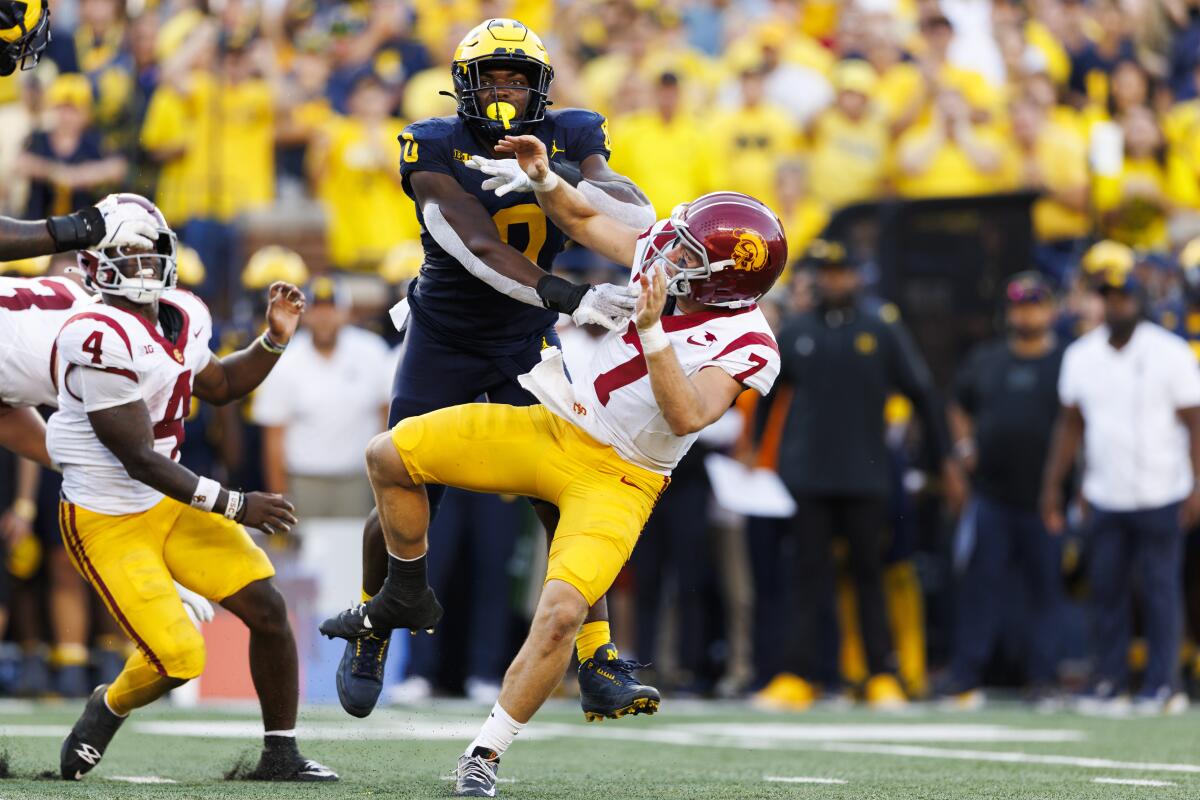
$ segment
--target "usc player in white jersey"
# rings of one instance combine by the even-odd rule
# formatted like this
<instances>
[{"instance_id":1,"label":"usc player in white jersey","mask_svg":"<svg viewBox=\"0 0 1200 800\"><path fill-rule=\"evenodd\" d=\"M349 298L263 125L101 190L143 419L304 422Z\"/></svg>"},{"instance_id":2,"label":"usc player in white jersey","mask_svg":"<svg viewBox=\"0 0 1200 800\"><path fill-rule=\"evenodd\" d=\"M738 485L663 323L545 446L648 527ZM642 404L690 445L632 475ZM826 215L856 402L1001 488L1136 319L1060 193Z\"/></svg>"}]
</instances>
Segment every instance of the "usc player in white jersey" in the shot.
<instances>
[{"instance_id":1,"label":"usc player in white jersey","mask_svg":"<svg viewBox=\"0 0 1200 800\"><path fill-rule=\"evenodd\" d=\"M266 733L262 757L251 777L265 780L336 781L336 773L299 755L295 739L298 687L297 655L284 601L271 580L274 570L265 553L252 542L241 523L270 533L287 531L296 522L291 505L280 495L229 490L210 478L198 476L177 462L192 395L219 405L243 398L263 381L295 331L305 303L299 288L281 282L270 286L266 332L248 348L221 359L209 352L211 317L202 300L175 287L175 236L152 203L136 195L119 195L121 203L141 206L157 220L152 249L117 248L79 253L86 284L103 300L77 312L63 324L52 353L60 406L46 428L50 458L64 470L59 522L70 557L138 649L112 684L98 686L60 750L61 777L76 781L96 766L127 714L202 673L205 643L173 588L173 579L238 616L250 630L250 670L261 705Z\"/></svg>"},{"instance_id":2,"label":"usc player in white jersey","mask_svg":"<svg viewBox=\"0 0 1200 800\"><path fill-rule=\"evenodd\" d=\"M632 279L641 289L633 322L624 330L607 333L585 372L569 382L557 350L543 350L544 360L520 380L543 404L524 408L495 404L465 404L405 420L372 441L366 457L389 553L389 574L382 591L366 603L345 611L320 626L325 635L353 639L391 628L430 629L440 620L441 608L424 578L429 513L424 484L442 484L475 491L533 496L557 505L561 516L550 551L545 584L528 637L505 676L498 703L456 766L456 793L460 796L495 796L499 758L559 682L572 652L572 641L591 604L607 591L627 559L671 472L701 430L724 414L746 387L766 394L779 373L780 356L768 323L755 304L776 280L787 262L786 238L777 216L756 199L731 192L709 193L642 233L598 212L581 194L550 171L545 145L533 136L506 137L496 149L516 154L517 161L477 160L482 170L498 177L488 188L529 184L545 212L572 240L614 261L632 264ZM663 316L669 295L674 299L674 310Z\"/></svg>"}]
</instances>

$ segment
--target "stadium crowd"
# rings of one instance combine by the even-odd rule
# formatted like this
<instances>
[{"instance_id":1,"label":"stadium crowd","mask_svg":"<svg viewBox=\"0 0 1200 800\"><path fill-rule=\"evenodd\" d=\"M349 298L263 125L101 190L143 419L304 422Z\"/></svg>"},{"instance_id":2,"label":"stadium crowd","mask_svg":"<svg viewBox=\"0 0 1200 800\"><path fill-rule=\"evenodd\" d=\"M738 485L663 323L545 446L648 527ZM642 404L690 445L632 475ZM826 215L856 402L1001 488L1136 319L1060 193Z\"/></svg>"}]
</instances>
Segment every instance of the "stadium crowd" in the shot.
<instances>
[{"instance_id":1,"label":"stadium crowd","mask_svg":"<svg viewBox=\"0 0 1200 800\"><path fill-rule=\"evenodd\" d=\"M372 504L361 452L383 423L399 337L386 313L422 263L417 218L397 172L405 122L455 112L448 61L463 34L484 17L516 17L543 36L553 58L555 106L592 108L608 117L613 168L639 184L662 217L681 199L724 188L764 199L782 218L795 264L766 302L784 350L783 387L759 404L745 397L681 464L613 596L614 630L624 650L655 666L646 679L673 693L741 697L792 710L846 690L881 708L937 693L969 708L985 683L1024 687L1038 703L1059 703L1063 689L1089 687L1098 703L1124 695L1129 667L1148 674L1139 697L1149 711L1178 707L1183 673L1200 673L1200 659L1182 647L1184 588L1189 590L1191 638L1200 641L1198 539L1163 521L1161 553L1115 541L1182 497L1165 495L1096 513L1095 459L1128 462L1128 451L1090 449L1081 505L1075 489L1042 486L1059 405L1082 406L1091 387L1059 380L1064 346L1105 322L1124 296L1167 329L1200 348L1200 245L1185 246L1200 232L1200 0L562 0L375 0L369 3L310 0L60 0L53 4L54 37L42 68L0 80L0 212L31 219L68 212L120 188L153 197L186 246L179 277L215 309L214 351L230 351L255 337L261 291L275 279L308 286L307 333L251 402L217 409L195 404L182 460L232 485L289 493L303 519L365 516ZM1034 247L1020 277L994 298L1013 336L964 358L951 385L937 386L893 305L872 294L873 281L847 248L820 236L840 211L864 202L1033 192ZM430 578L439 593L461 582L442 637L417 639L394 699L411 702L445 690L492 702L527 605L515 587L537 582L533 514L510 500L453 492L435 522ZM1 529L11 581L0 692L81 695L120 666L126 644L71 567L58 536L55 475L8 459L0 473ZM737 516L714 503L704 456L715 451L778 473L799 503L793 519ZM574 248L556 266L574 274L613 275L618 268ZM0 265L10 274L61 273L71 256ZM586 354L597 331L563 328L567 360ZM1138 585L1144 644L1131 646L1130 585ZM1183 385L1166 413L1200 404ZM271 551L285 560L304 535ZM1033 397L994 377L1011 373Z\"/></svg>"}]
</instances>

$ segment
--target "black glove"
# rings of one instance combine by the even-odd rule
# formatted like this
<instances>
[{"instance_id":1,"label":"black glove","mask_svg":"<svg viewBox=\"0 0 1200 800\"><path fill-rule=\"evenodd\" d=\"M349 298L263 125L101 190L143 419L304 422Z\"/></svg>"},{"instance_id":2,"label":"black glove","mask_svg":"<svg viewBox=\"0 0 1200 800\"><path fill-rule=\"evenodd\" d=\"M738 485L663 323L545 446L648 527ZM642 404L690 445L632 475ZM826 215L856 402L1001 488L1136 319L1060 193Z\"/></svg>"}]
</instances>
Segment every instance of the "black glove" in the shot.
<instances>
[{"instance_id":1,"label":"black glove","mask_svg":"<svg viewBox=\"0 0 1200 800\"><path fill-rule=\"evenodd\" d=\"M55 243L56 252L64 252L91 247L99 243L104 238L106 231L102 212L94 206L89 206L67 215L52 217L47 220L49 232Z\"/></svg>"}]
</instances>

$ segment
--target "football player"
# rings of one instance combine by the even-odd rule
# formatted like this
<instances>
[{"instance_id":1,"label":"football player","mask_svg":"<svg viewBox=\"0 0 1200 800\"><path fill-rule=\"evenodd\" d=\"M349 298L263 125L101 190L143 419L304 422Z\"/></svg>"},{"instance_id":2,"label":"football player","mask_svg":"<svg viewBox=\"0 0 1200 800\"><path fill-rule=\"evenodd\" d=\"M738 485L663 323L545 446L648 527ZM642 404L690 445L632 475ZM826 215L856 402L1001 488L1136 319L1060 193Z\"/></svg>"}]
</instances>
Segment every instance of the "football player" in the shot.
<instances>
[{"instance_id":1,"label":"football player","mask_svg":"<svg viewBox=\"0 0 1200 800\"><path fill-rule=\"evenodd\" d=\"M437 483L476 491L536 496L557 506L561 516L550 552L544 586L527 639L505 676L499 700L457 764L456 793L460 796L495 796L499 758L558 684L570 656L571 640L592 603L605 594L627 559L671 472L702 429L722 416L746 387L766 395L778 375L781 360L768 322L755 303L773 284L787 263L787 247L782 225L774 213L754 198L731 192L711 193L681 207L643 233L592 209L585 197L550 169L547 149L538 137L506 138L499 149L516 153L550 219L573 240L614 261L629 263L640 294L632 323L605 336L584 372L568 380L558 349L546 349L542 361L520 380L543 405L464 404L404 420L371 442L366 457L389 552L389 574L381 591L372 599L323 622L321 632L353 640L396 627L418 629L435 624L441 611L419 565L426 554L429 507L425 484ZM664 316L669 296L675 307Z\"/></svg>"},{"instance_id":2,"label":"football player","mask_svg":"<svg viewBox=\"0 0 1200 800\"><path fill-rule=\"evenodd\" d=\"M284 601L271 580L274 570L265 553L252 542L242 524L271 533L287 532L296 522L291 504L278 495L227 489L211 478L196 475L176 461L192 396L220 405L244 397L265 379L294 333L305 303L299 288L281 282L270 286L266 330L251 346L222 359L210 353L211 319L205 304L189 292L176 290L176 239L157 208L143 197L118 194L118 204L137 204L156 219L155 238L151 249L117 248L81 251L79 261L86 285L103 299L65 321L51 357L58 390L58 409L46 429L49 454L64 470L59 524L75 567L97 592L137 649L113 683L96 688L60 750L60 773L65 780L78 780L96 766L127 715L202 673L205 657L204 641L172 586L173 579L238 616L250 629L250 668L265 722L264 750L252 778L287 781L336 781L333 771L300 755L295 738L298 692L297 655Z\"/></svg>"},{"instance_id":3,"label":"football player","mask_svg":"<svg viewBox=\"0 0 1200 800\"><path fill-rule=\"evenodd\" d=\"M425 262L408 295L404 350L395 376L388 423L481 398L520 406L536 402L515 380L538 362L541 348L558 342L553 327L560 312L577 322L622 328L636 303L628 286L578 285L548 273L568 238L542 211L530 194L518 191L492 192L492 179L471 167L470 156L496 156L493 147L506 134L526 133L539 138L550 152L550 168L606 212L642 230L654 221L653 209L637 187L608 167L609 141L604 117L583 109L547 110L553 71L541 40L519 21L491 18L470 31L458 46L451 67L458 107L457 116L417 121L402 132L402 186L416 203ZM604 599L599 600L577 638L582 703L588 718L621 716L629 712L654 713L659 692L636 681L632 662L621 660L611 640ZM390 631L348 644L337 673L338 696L347 713L365 718L375 706L381 691ZM378 591L387 573L387 555L377 516L373 513L364 529L364 599ZM547 532L554 531L558 513L546 503L534 503ZM443 489L430 487L431 508L435 513Z\"/></svg>"},{"instance_id":4,"label":"football player","mask_svg":"<svg viewBox=\"0 0 1200 800\"><path fill-rule=\"evenodd\" d=\"M29 70L35 67L50 41L49 9L44 0L0 0L0 76L10 76L16 69Z\"/></svg>"}]
</instances>

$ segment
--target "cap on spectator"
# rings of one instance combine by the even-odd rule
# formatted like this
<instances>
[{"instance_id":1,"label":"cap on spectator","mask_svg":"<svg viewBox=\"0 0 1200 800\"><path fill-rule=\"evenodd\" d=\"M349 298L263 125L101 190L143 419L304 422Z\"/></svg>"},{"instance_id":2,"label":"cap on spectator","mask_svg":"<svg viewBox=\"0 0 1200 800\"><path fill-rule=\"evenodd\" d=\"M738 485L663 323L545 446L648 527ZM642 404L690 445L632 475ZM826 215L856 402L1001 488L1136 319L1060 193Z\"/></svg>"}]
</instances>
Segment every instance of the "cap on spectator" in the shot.
<instances>
[{"instance_id":1,"label":"cap on spectator","mask_svg":"<svg viewBox=\"0 0 1200 800\"><path fill-rule=\"evenodd\" d=\"M1011 278L1006 287L1005 296L1006 302L1010 305L1042 303L1051 300L1054 294L1050 285L1040 274L1032 271L1026 271L1017 274Z\"/></svg>"},{"instance_id":2,"label":"cap on spectator","mask_svg":"<svg viewBox=\"0 0 1200 800\"><path fill-rule=\"evenodd\" d=\"M197 251L185 245L181 245L178 249L176 256L176 270L178 282L186 286L195 287L201 285L206 277L206 269Z\"/></svg>"},{"instance_id":3,"label":"cap on spectator","mask_svg":"<svg viewBox=\"0 0 1200 800\"><path fill-rule=\"evenodd\" d=\"M878 83L878 79L874 69L867 61L860 59L847 59L838 62L833 68L832 77L832 83L836 91L854 92L869 96L873 93Z\"/></svg>"},{"instance_id":4,"label":"cap on spectator","mask_svg":"<svg viewBox=\"0 0 1200 800\"><path fill-rule=\"evenodd\" d=\"M309 271L302 257L294 251L277 245L269 245L258 250L251 257L242 272L242 285L248 289L263 289L276 281L285 281L300 287L309 281Z\"/></svg>"},{"instance_id":5,"label":"cap on spectator","mask_svg":"<svg viewBox=\"0 0 1200 800\"><path fill-rule=\"evenodd\" d=\"M1113 292L1121 292L1127 294L1136 293L1141 287L1133 270L1114 266L1106 269L1100 277L1098 291L1102 294Z\"/></svg>"},{"instance_id":6,"label":"cap on spectator","mask_svg":"<svg viewBox=\"0 0 1200 800\"><path fill-rule=\"evenodd\" d=\"M818 238L811 242L802 259L802 263L806 266L821 268L850 267L851 266L847 251L844 245L838 241Z\"/></svg>"},{"instance_id":7,"label":"cap on spectator","mask_svg":"<svg viewBox=\"0 0 1200 800\"><path fill-rule=\"evenodd\" d=\"M1135 265L1135 256L1133 250L1126 245L1112 240L1104 240L1095 244L1087 250L1081 260L1081 265L1085 273L1089 275L1099 275L1112 268L1128 271Z\"/></svg>"},{"instance_id":8,"label":"cap on spectator","mask_svg":"<svg viewBox=\"0 0 1200 800\"><path fill-rule=\"evenodd\" d=\"M342 281L332 275L324 275L314 278L305 290L306 299L309 304L314 306L318 304L331 304L342 311L351 308L352 302L349 291Z\"/></svg>"},{"instance_id":9,"label":"cap on spectator","mask_svg":"<svg viewBox=\"0 0 1200 800\"><path fill-rule=\"evenodd\" d=\"M66 105L73 106L82 111L90 111L93 100L92 87L86 76L78 73L67 73L57 76L49 87L46 94L46 104L51 107Z\"/></svg>"},{"instance_id":10,"label":"cap on spectator","mask_svg":"<svg viewBox=\"0 0 1200 800\"><path fill-rule=\"evenodd\" d=\"M182 47L184 43L198 25L204 21L204 15L198 9L190 8L175 14L159 29L155 43L155 56L160 62L168 58Z\"/></svg>"},{"instance_id":11,"label":"cap on spectator","mask_svg":"<svg viewBox=\"0 0 1200 800\"><path fill-rule=\"evenodd\" d=\"M385 256L379 268L379 276L389 284L394 285L410 279L416 276L423 262L424 256L424 250L418 239L400 243L391 248Z\"/></svg>"}]
</instances>

